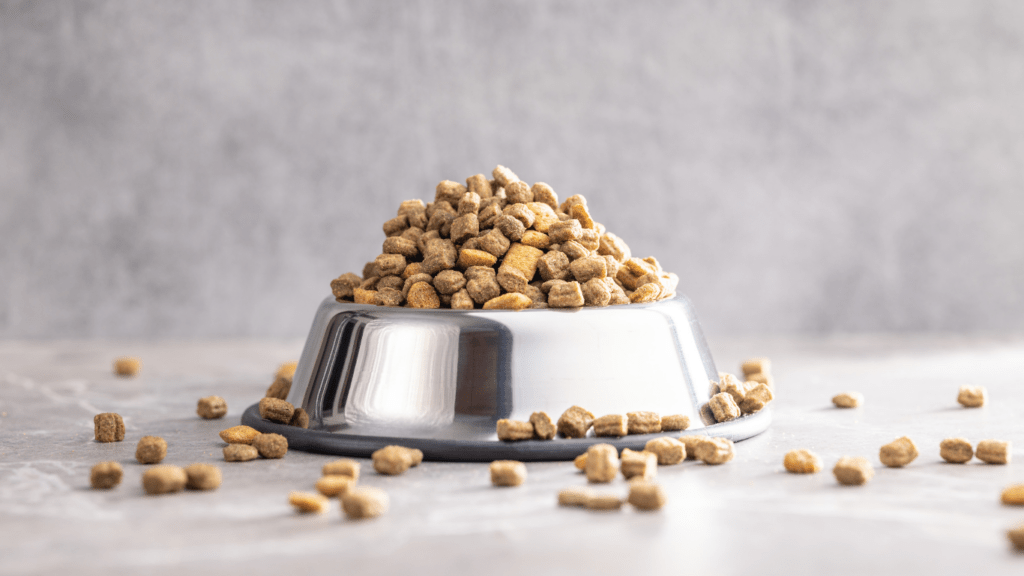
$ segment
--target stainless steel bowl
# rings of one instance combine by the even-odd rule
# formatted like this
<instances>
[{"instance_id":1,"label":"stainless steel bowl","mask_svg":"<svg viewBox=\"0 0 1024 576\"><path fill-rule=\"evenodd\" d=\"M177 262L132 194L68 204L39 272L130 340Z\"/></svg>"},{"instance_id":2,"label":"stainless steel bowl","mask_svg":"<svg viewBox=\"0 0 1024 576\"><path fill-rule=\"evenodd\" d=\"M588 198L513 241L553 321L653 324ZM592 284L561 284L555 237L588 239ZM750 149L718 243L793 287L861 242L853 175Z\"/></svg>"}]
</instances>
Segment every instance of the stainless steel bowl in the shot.
<instances>
[{"instance_id":1,"label":"stainless steel bowl","mask_svg":"<svg viewBox=\"0 0 1024 576\"><path fill-rule=\"evenodd\" d=\"M498 418L527 420L534 411L545 411L555 420L568 407L578 404L598 416L644 410L690 416L692 432L741 440L765 431L771 422L770 408L726 423L715 423L706 406L717 371L689 301L681 296L665 301L598 308L509 311L420 310L340 303L329 297L319 306L287 399L310 415L310 429L280 425L261 419L254 404L243 416L243 422L260 430L286 435L292 448L324 453L365 456L390 443L422 449L427 460L486 461L502 458L525 460L560 460L573 458L597 442L638 449L655 435L632 435L620 438L595 437L511 442L498 441L494 430Z\"/></svg>"}]
</instances>

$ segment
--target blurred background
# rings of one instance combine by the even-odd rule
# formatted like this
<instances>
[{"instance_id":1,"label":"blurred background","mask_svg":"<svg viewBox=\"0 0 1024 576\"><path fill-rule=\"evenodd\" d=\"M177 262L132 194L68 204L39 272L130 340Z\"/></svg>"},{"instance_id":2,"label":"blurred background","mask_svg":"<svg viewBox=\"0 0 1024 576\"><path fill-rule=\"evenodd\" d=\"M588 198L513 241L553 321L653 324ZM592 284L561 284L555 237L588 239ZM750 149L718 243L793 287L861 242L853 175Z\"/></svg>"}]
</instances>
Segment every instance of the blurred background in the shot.
<instances>
[{"instance_id":1,"label":"blurred background","mask_svg":"<svg viewBox=\"0 0 1024 576\"><path fill-rule=\"evenodd\" d=\"M507 165L527 182L546 181L563 197L585 193L596 218L629 243L635 255L653 255L678 274L709 335L823 334L857 332L1019 332L1024 322L1024 1L809 2L796 0L635 2L565 1L200 1L156 3L105 1L0 2L0 338L78 338L303 337L334 276L361 268L381 250L382 224L405 198L433 199L435 185Z\"/></svg>"}]
</instances>

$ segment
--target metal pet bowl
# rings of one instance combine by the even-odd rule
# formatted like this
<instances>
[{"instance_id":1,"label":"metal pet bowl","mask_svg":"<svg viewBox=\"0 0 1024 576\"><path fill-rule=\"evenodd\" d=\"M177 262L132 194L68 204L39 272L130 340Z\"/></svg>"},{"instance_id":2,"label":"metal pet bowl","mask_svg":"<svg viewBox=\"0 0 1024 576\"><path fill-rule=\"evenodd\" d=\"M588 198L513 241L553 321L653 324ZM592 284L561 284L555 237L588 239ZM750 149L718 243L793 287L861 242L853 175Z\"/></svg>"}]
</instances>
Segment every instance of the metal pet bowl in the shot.
<instances>
[{"instance_id":1,"label":"metal pet bowl","mask_svg":"<svg viewBox=\"0 0 1024 576\"><path fill-rule=\"evenodd\" d=\"M327 297L318 309L287 400L310 415L309 430L278 424L260 418L256 404L246 409L241 422L259 430L285 435L292 449L364 457L391 443L421 449L426 459L451 461L530 460L571 460L595 443L610 443L619 448L641 449L652 437L680 432L612 438L589 435L585 438L502 442L496 438L495 425L501 417L527 421L533 411L546 411L554 421L571 405L580 405L598 416L644 410L690 416L690 432L741 440L765 431L771 422L770 408L726 423L715 423L706 405L718 374L689 301L681 296L666 301L595 308L510 311L485 310L427 310L341 303Z\"/></svg>"}]
</instances>

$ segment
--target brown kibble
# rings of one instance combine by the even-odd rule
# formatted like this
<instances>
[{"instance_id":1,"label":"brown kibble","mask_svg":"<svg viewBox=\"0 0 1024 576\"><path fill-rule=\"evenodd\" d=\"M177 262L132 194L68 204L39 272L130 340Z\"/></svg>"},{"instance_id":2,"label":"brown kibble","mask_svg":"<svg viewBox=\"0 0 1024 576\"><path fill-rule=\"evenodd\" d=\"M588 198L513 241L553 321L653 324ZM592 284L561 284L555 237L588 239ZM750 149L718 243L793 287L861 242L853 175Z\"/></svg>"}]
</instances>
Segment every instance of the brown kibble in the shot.
<instances>
[{"instance_id":1,"label":"brown kibble","mask_svg":"<svg viewBox=\"0 0 1024 576\"><path fill-rule=\"evenodd\" d=\"M394 445L390 445L375 451L372 455L373 467L379 474L390 475L397 475L402 473L420 462L416 460L416 452L420 453L417 459L422 460L422 452L401 446Z\"/></svg>"},{"instance_id":2,"label":"brown kibble","mask_svg":"<svg viewBox=\"0 0 1024 576\"><path fill-rule=\"evenodd\" d=\"M528 281L532 280L536 272L540 259L544 252L540 249L518 243L513 243L506 253L501 266L501 269L511 268L517 270Z\"/></svg>"},{"instance_id":3,"label":"brown kibble","mask_svg":"<svg viewBox=\"0 0 1024 576\"><path fill-rule=\"evenodd\" d=\"M534 201L532 190L527 184L521 181L514 181L505 186L507 197L509 204L523 204Z\"/></svg>"},{"instance_id":4,"label":"brown kibble","mask_svg":"<svg viewBox=\"0 0 1024 576\"><path fill-rule=\"evenodd\" d=\"M975 450L975 455L978 459L990 464L1008 464L1011 459L1011 443L1008 441L992 440L981 440L978 444Z\"/></svg>"},{"instance_id":5,"label":"brown kibble","mask_svg":"<svg viewBox=\"0 0 1024 576\"><path fill-rule=\"evenodd\" d=\"M879 458L882 463L889 467L902 467L913 461L918 455L918 450L912 440L908 437L904 436L897 439L892 442L881 447L879 454Z\"/></svg>"},{"instance_id":6,"label":"brown kibble","mask_svg":"<svg viewBox=\"0 0 1024 576\"><path fill-rule=\"evenodd\" d=\"M1021 524L1007 531L1008 538L1015 549L1019 551L1024 550L1024 524Z\"/></svg>"},{"instance_id":7,"label":"brown kibble","mask_svg":"<svg viewBox=\"0 0 1024 576\"><path fill-rule=\"evenodd\" d=\"M289 394L292 383L292 377L289 377L278 375L265 393L264 397L285 400Z\"/></svg>"},{"instance_id":8,"label":"brown kibble","mask_svg":"<svg viewBox=\"0 0 1024 576\"><path fill-rule=\"evenodd\" d=\"M230 462L239 462L250 461L257 458L259 454L258 450L254 447L248 444L242 444L230 444L223 449L224 460Z\"/></svg>"},{"instance_id":9,"label":"brown kibble","mask_svg":"<svg viewBox=\"0 0 1024 576\"><path fill-rule=\"evenodd\" d=\"M307 412L301 408L296 408L290 421L289 420L289 425L305 429L308 429L310 420Z\"/></svg>"},{"instance_id":10,"label":"brown kibble","mask_svg":"<svg viewBox=\"0 0 1024 576\"><path fill-rule=\"evenodd\" d=\"M354 291L354 303L359 304L376 305L376 290L371 290L356 288Z\"/></svg>"},{"instance_id":11,"label":"brown kibble","mask_svg":"<svg viewBox=\"0 0 1024 576\"><path fill-rule=\"evenodd\" d=\"M385 235L389 237L399 235L406 229L409 227L409 219L406 214L402 214L385 222L382 226L382 230L384 231Z\"/></svg>"},{"instance_id":12,"label":"brown kibble","mask_svg":"<svg viewBox=\"0 0 1024 576\"><path fill-rule=\"evenodd\" d=\"M227 414L227 406L226 402L222 397L216 396L210 396L199 399L197 407L197 414L204 419L216 419L221 418Z\"/></svg>"},{"instance_id":13,"label":"brown kibble","mask_svg":"<svg viewBox=\"0 0 1024 576\"><path fill-rule=\"evenodd\" d=\"M457 217L451 224L450 236L452 241L457 244L461 244L471 238L475 238L479 232L479 222L476 213L469 213Z\"/></svg>"},{"instance_id":14,"label":"brown kibble","mask_svg":"<svg viewBox=\"0 0 1024 576\"><path fill-rule=\"evenodd\" d=\"M194 463L184 468L187 477L186 488L193 490L213 490L219 487L222 482L222 477L221 470L216 465L201 463Z\"/></svg>"},{"instance_id":15,"label":"brown kibble","mask_svg":"<svg viewBox=\"0 0 1024 576\"><path fill-rule=\"evenodd\" d=\"M594 420L593 425L596 436L606 436L620 437L628 435L628 418L623 415L606 415Z\"/></svg>"},{"instance_id":16,"label":"brown kibble","mask_svg":"<svg viewBox=\"0 0 1024 576\"><path fill-rule=\"evenodd\" d=\"M96 441L105 443L122 441L125 436L125 427L122 417L116 413L102 413L94 416L94 436Z\"/></svg>"},{"instance_id":17,"label":"brown kibble","mask_svg":"<svg viewBox=\"0 0 1024 576\"><path fill-rule=\"evenodd\" d=\"M586 257L590 255L590 253L581 243L574 240L570 240L561 244L558 249L560 251L566 255L570 261L574 261Z\"/></svg>"},{"instance_id":18,"label":"brown kibble","mask_svg":"<svg viewBox=\"0 0 1024 576\"><path fill-rule=\"evenodd\" d=\"M709 401L709 406L715 418L716 422L726 422L737 418L741 416L741 410L731 395L725 392L721 392L711 397Z\"/></svg>"},{"instance_id":19,"label":"brown kibble","mask_svg":"<svg viewBox=\"0 0 1024 576\"><path fill-rule=\"evenodd\" d=\"M696 458L707 464L716 465L722 464L733 459L734 455L734 449L733 442L725 438L705 438L695 446Z\"/></svg>"},{"instance_id":20,"label":"brown kibble","mask_svg":"<svg viewBox=\"0 0 1024 576\"><path fill-rule=\"evenodd\" d=\"M524 294L518 293L507 293L484 302L483 309L488 310L496 309L497 310L513 310L517 311L532 307L532 300Z\"/></svg>"},{"instance_id":21,"label":"brown kibble","mask_svg":"<svg viewBox=\"0 0 1024 576\"><path fill-rule=\"evenodd\" d=\"M440 300L433 286L425 282L417 282L411 286L406 299L410 307L422 309L435 309L440 308Z\"/></svg>"},{"instance_id":22,"label":"brown kibble","mask_svg":"<svg viewBox=\"0 0 1024 576\"><path fill-rule=\"evenodd\" d=\"M748 385L744 382L739 381L734 375L726 373L720 373L719 391L730 395L738 406L744 400L748 391Z\"/></svg>"},{"instance_id":23,"label":"brown kibble","mask_svg":"<svg viewBox=\"0 0 1024 576\"><path fill-rule=\"evenodd\" d=\"M329 497L336 497L344 494L356 486L356 481L349 476L335 475L322 476L316 483L315 487L322 495Z\"/></svg>"},{"instance_id":24,"label":"brown kibble","mask_svg":"<svg viewBox=\"0 0 1024 576\"><path fill-rule=\"evenodd\" d=\"M686 459L694 460L698 459L696 453L697 446L702 442L710 438L706 435L685 435L679 437L678 440L685 446L686 454Z\"/></svg>"},{"instance_id":25,"label":"brown kibble","mask_svg":"<svg viewBox=\"0 0 1024 576\"><path fill-rule=\"evenodd\" d=\"M588 488L580 487L574 487L561 490L558 495L558 504L561 506L571 506L580 507L584 506L589 499L593 496L593 491Z\"/></svg>"},{"instance_id":26,"label":"brown kibble","mask_svg":"<svg viewBox=\"0 0 1024 576\"><path fill-rule=\"evenodd\" d=\"M858 457L841 457L834 468L833 472L838 482L843 485L862 485L868 482L874 476L874 470L866 458Z\"/></svg>"},{"instance_id":27,"label":"brown kibble","mask_svg":"<svg viewBox=\"0 0 1024 576\"><path fill-rule=\"evenodd\" d=\"M631 253L627 244L620 238L609 232L607 232L600 236L598 252L601 255L607 255L611 256L618 262L624 262L631 258Z\"/></svg>"},{"instance_id":28,"label":"brown kibble","mask_svg":"<svg viewBox=\"0 0 1024 576\"><path fill-rule=\"evenodd\" d=\"M547 184L542 182L537 182L531 188L534 202L544 203L555 211L558 207L558 197L556 192Z\"/></svg>"},{"instance_id":29,"label":"brown kibble","mask_svg":"<svg viewBox=\"0 0 1024 576\"><path fill-rule=\"evenodd\" d=\"M470 310L474 309L475 305L473 300L466 289L462 289L451 296L452 299L450 305L451 309L456 310Z\"/></svg>"},{"instance_id":30,"label":"brown kibble","mask_svg":"<svg viewBox=\"0 0 1024 576\"><path fill-rule=\"evenodd\" d=\"M125 377L133 377L137 375L141 368L141 362L138 358L132 357L120 357L114 360L113 369L115 375Z\"/></svg>"},{"instance_id":31,"label":"brown kibble","mask_svg":"<svg viewBox=\"0 0 1024 576\"><path fill-rule=\"evenodd\" d=\"M584 299L584 305L588 306L603 307L609 305L612 299L612 291L603 279L594 278L587 281L581 285L581 289Z\"/></svg>"},{"instance_id":32,"label":"brown kibble","mask_svg":"<svg viewBox=\"0 0 1024 576\"><path fill-rule=\"evenodd\" d=\"M628 422L627 426L629 434L649 434L661 432L661 418L657 413L646 411L639 411L637 412L631 412L627 413Z\"/></svg>"},{"instance_id":33,"label":"brown kibble","mask_svg":"<svg viewBox=\"0 0 1024 576\"><path fill-rule=\"evenodd\" d=\"M491 481L494 486L500 486L507 487L518 486L524 483L526 479L527 471L526 466L521 462L508 460L493 461L490 465L490 471Z\"/></svg>"},{"instance_id":34,"label":"brown kibble","mask_svg":"<svg viewBox=\"0 0 1024 576\"><path fill-rule=\"evenodd\" d=\"M571 241L578 240L582 234L582 227L579 221L574 219L571 219L551 224L547 232L552 242L562 244Z\"/></svg>"},{"instance_id":35,"label":"brown kibble","mask_svg":"<svg viewBox=\"0 0 1024 576\"><path fill-rule=\"evenodd\" d=\"M599 241L600 235L597 230L584 228L578 241L576 241L589 251L594 251L598 250L600 243ZM603 255L596 256L604 259Z\"/></svg>"},{"instance_id":36,"label":"brown kibble","mask_svg":"<svg viewBox=\"0 0 1024 576\"><path fill-rule=\"evenodd\" d=\"M543 280L564 280L569 278L571 271L569 258L563 252L557 251L549 251L538 259L538 270Z\"/></svg>"},{"instance_id":37,"label":"brown kibble","mask_svg":"<svg viewBox=\"0 0 1024 576\"><path fill-rule=\"evenodd\" d=\"M587 455L584 453L577 456L574 460L574 466L579 470L584 471L586 467L586 461Z\"/></svg>"},{"instance_id":38,"label":"brown kibble","mask_svg":"<svg viewBox=\"0 0 1024 576\"><path fill-rule=\"evenodd\" d=\"M382 252L385 254L396 254L401 255L407 259L416 258L419 254L419 250L415 241L402 236L387 237L382 244Z\"/></svg>"},{"instance_id":39,"label":"brown kibble","mask_svg":"<svg viewBox=\"0 0 1024 576\"><path fill-rule=\"evenodd\" d=\"M449 238L436 238L427 241L424 255L424 259L421 265L422 272L433 275L443 270L454 268L457 262L458 254L458 250Z\"/></svg>"},{"instance_id":40,"label":"brown kibble","mask_svg":"<svg viewBox=\"0 0 1024 576\"><path fill-rule=\"evenodd\" d=\"M855 392L851 391L838 394L832 398L832 401L835 406L839 408L855 408L859 407L863 404L864 398L860 392Z\"/></svg>"},{"instance_id":41,"label":"brown kibble","mask_svg":"<svg viewBox=\"0 0 1024 576\"><path fill-rule=\"evenodd\" d=\"M965 463L971 460L975 454L972 445L967 439L961 438L950 438L943 440L940 444L940 456L948 462L959 464Z\"/></svg>"},{"instance_id":42,"label":"brown kibble","mask_svg":"<svg viewBox=\"0 0 1024 576\"><path fill-rule=\"evenodd\" d=\"M631 303L646 303L653 302L659 299L661 295L661 287L657 284L651 283L638 286L634 292L629 296Z\"/></svg>"},{"instance_id":43,"label":"brown kibble","mask_svg":"<svg viewBox=\"0 0 1024 576\"><path fill-rule=\"evenodd\" d=\"M475 218L479 211L482 199L480 195L470 190L459 199L457 207L457 212L459 216L468 215L472 214Z\"/></svg>"},{"instance_id":44,"label":"brown kibble","mask_svg":"<svg viewBox=\"0 0 1024 576\"><path fill-rule=\"evenodd\" d=\"M581 283L584 283L592 279L602 279L606 277L607 273L607 264L604 258L597 256L588 256L573 261L570 265L570 270L577 281Z\"/></svg>"},{"instance_id":45,"label":"brown kibble","mask_svg":"<svg viewBox=\"0 0 1024 576\"><path fill-rule=\"evenodd\" d=\"M585 471L589 482L596 483L604 483L612 481L618 474L620 466L618 454L614 446L607 444L596 444L589 447L587 451L586 466Z\"/></svg>"},{"instance_id":46,"label":"brown kibble","mask_svg":"<svg viewBox=\"0 0 1024 576\"><path fill-rule=\"evenodd\" d=\"M661 420L661 427L662 431L679 431L686 430L690 425L690 418L686 415L670 415L666 416L663 416Z\"/></svg>"},{"instance_id":47,"label":"brown kibble","mask_svg":"<svg viewBox=\"0 0 1024 576\"><path fill-rule=\"evenodd\" d=\"M358 480L361 465L358 461L347 459L341 459L324 464L322 468L322 475L327 476L335 475L351 477L354 480Z\"/></svg>"},{"instance_id":48,"label":"brown kibble","mask_svg":"<svg viewBox=\"0 0 1024 576\"><path fill-rule=\"evenodd\" d=\"M576 204L571 206L568 213L571 218L578 221L583 229L594 229L594 223L585 204Z\"/></svg>"},{"instance_id":49,"label":"brown kibble","mask_svg":"<svg viewBox=\"0 0 1024 576\"><path fill-rule=\"evenodd\" d=\"M432 285L433 281L433 277L425 273L418 273L407 278L404 283L402 288L403 296L407 297L412 286L419 282L423 282Z\"/></svg>"},{"instance_id":50,"label":"brown kibble","mask_svg":"<svg viewBox=\"0 0 1024 576\"><path fill-rule=\"evenodd\" d=\"M143 464L156 464L163 460L167 453L167 444L165 440L156 436L145 436L138 441L135 457L137 461Z\"/></svg>"},{"instance_id":51,"label":"brown kibble","mask_svg":"<svg viewBox=\"0 0 1024 576\"><path fill-rule=\"evenodd\" d=\"M482 174L477 174L466 179L468 191L477 194L482 199L484 199L492 197L493 193L489 180Z\"/></svg>"},{"instance_id":52,"label":"brown kibble","mask_svg":"<svg viewBox=\"0 0 1024 576\"><path fill-rule=\"evenodd\" d=\"M468 191L466 187L460 183L448 180L444 180L437 185L435 191L435 202L446 202L452 206L457 205L459 201Z\"/></svg>"},{"instance_id":53,"label":"brown kibble","mask_svg":"<svg viewBox=\"0 0 1024 576\"><path fill-rule=\"evenodd\" d=\"M287 438L279 434L273 433L264 433L256 437L253 441L252 445L258 452L260 456L270 459L276 459L284 457L286 455L288 448Z\"/></svg>"},{"instance_id":54,"label":"brown kibble","mask_svg":"<svg viewBox=\"0 0 1024 576\"><path fill-rule=\"evenodd\" d=\"M569 438L582 438L586 436L587 432L593 424L595 418L592 413L578 406L572 406L561 415L557 423L558 432L563 436Z\"/></svg>"},{"instance_id":55,"label":"brown kibble","mask_svg":"<svg viewBox=\"0 0 1024 576\"><path fill-rule=\"evenodd\" d=\"M386 287L379 287L377 291L376 291L374 303L379 306L393 307L397 307L401 305L404 299L402 292L399 289ZM388 278L398 278L400 277L395 276L394 276Z\"/></svg>"},{"instance_id":56,"label":"brown kibble","mask_svg":"<svg viewBox=\"0 0 1024 576\"><path fill-rule=\"evenodd\" d=\"M445 270L437 274L433 281L434 288L441 294L451 295L463 288L466 284L466 280L462 272L452 270Z\"/></svg>"},{"instance_id":57,"label":"brown kibble","mask_svg":"<svg viewBox=\"0 0 1024 576\"><path fill-rule=\"evenodd\" d=\"M603 494L593 493L584 504L585 507L592 510L617 510L621 508L623 501L620 497L612 494Z\"/></svg>"},{"instance_id":58,"label":"brown kibble","mask_svg":"<svg viewBox=\"0 0 1024 576\"><path fill-rule=\"evenodd\" d=\"M396 275L400 275L404 270L407 264L405 257L400 254L381 254L376 258L375 262L379 276Z\"/></svg>"},{"instance_id":59,"label":"brown kibble","mask_svg":"<svg viewBox=\"0 0 1024 576\"><path fill-rule=\"evenodd\" d=\"M160 465L149 469L142 475L142 484L145 492L151 495L155 495L178 492L182 491L185 487L188 479L186 472L181 467L169 465Z\"/></svg>"},{"instance_id":60,"label":"brown kibble","mask_svg":"<svg viewBox=\"0 0 1024 576\"><path fill-rule=\"evenodd\" d=\"M504 214L494 219L494 229L498 231L512 242L517 242L521 240L526 231L525 225L518 219L511 215Z\"/></svg>"},{"instance_id":61,"label":"brown kibble","mask_svg":"<svg viewBox=\"0 0 1024 576\"><path fill-rule=\"evenodd\" d=\"M496 426L496 432L499 440L506 441L526 440L534 437L534 427L531 422L527 422L505 419L498 419Z\"/></svg>"},{"instance_id":62,"label":"brown kibble","mask_svg":"<svg viewBox=\"0 0 1024 576\"><path fill-rule=\"evenodd\" d=\"M221 439L225 442L231 444L242 444L251 445L254 438L260 434L259 431L251 427L243 425L233 427L224 430L219 433Z\"/></svg>"},{"instance_id":63,"label":"brown kibble","mask_svg":"<svg viewBox=\"0 0 1024 576\"><path fill-rule=\"evenodd\" d=\"M548 248L550 245L550 239L546 234L533 230L528 230L524 235L521 241L523 245L532 247L543 250Z\"/></svg>"},{"instance_id":64,"label":"brown kibble","mask_svg":"<svg viewBox=\"0 0 1024 576\"><path fill-rule=\"evenodd\" d=\"M627 448L622 451L621 458L621 470L624 478L628 480L632 478L637 477L644 479L652 479L656 476L657 470L657 457L654 453L647 451L634 451Z\"/></svg>"},{"instance_id":65,"label":"brown kibble","mask_svg":"<svg viewBox=\"0 0 1024 576\"><path fill-rule=\"evenodd\" d=\"M261 418L283 424L289 424L294 413L294 406L286 401L281 399L265 397L259 401L258 407Z\"/></svg>"},{"instance_id":66,"label":"brown kibble","mask_svg":"<svg viewBox=\"0 0 1024 576\"><path fill-rule=\"evenodd\" d=\"M466 276L468 280L466 288L467 292L476 304L483 304L497 297L501 294L501 289L496 280L496 275L494 269L475 266L466 270Z\"/></svg>"},{"instance_id":67,"label":"brown kibble","mask_svg":"<svg viewBox=\"0 0 1024 576\"><path fill-rule=\"evenodd\" d=\"M1008 505L1024 505L1024 484L1016 484L1005 488L1001 494L1001 503Z\"/></svg>"},{"instance_id":68,"label":"brown kibble","mask_svg":"<svg viewBox=\"0 0 1024 576\"><path fill-rule=\"evenodd\" d=\"M985 404L987 397L987 391L985 387L981 386L969 386L965 385L960 387L957 400L962 406L972 408L981 407Z\"/></svg>"},{"instance_id":69,"label":"brown kibble","mask_svg":"<svg viewBox=\"0 0 1024 576\"><path fill-rule=\"evenodd\" d=\"M579 282L573 281L552 286L548 294L548 305L553 308L565 308L582 307L585 302Z\"/></svg>"},{"instance_id":70,"label":"brown kibble","mask_svg":"<svg viewBox=\"0 0 1024 576\"><path fill-rule=\"evenodd\" d=\"M497 256L483 250L463 248L459 253L459 257L457 261L457 266L464 270L473 266L484 266L489 267L494 266L497 261Z\"/></svg>"},{"instance_id":71,"label":"brown kibble","mask_svg":"<svg viewBox=\"0 0 1024 576\"><path fill-rule=\"evenodd\" d=\"M123 476L123 470L119 463L111 461L107 461L98 463L91 468L90 475L90 484L93 489L110 489L115 487L120 484Z\"/></svg>"},{"instance_id":72,"label":"brown kibble","mask_svg":"<svg viewBox=\"0 0 1024 576\"><path fill-rule=\"evenodd\" d=\"M353 290L361 285L362 279L354 273L348 272L331 281L330 285L334 296L339 300L353 300Z\"/></svg>"},{"instance_id":73,"label":"brown kibble","mask_svg":"<svg viewBox=\"0 0 1024 576\"><path fill-rule=\"evenodd\" d=\"M499 186L507 188L512 183L520 180L518 176L509 169L499 164L492 172L492 176Z\"/></svg>"},{"instance_id":74,"label":"brown kibble","mask_svg":"<svg viewBox=\"0 0 1024 576\"><path fill-rule=\"evenodd\" d=\"M540 412L534 412L530 417L530 423L532 424L534 432L534 437L538 439L547 440L553 439L557 430L549 415L542 411Z\"/></svg>"},{"instance_id":75,"label":"brown kibble","mask_svg":"<svg viewBox=\"0 0 1024 576\"><path fill-rule=\"evenodd\" d=\"M685 445L680 441L672 438L664 437L660 437L648 441L645 446L645 451L655 454L659 465L672 465L677 464L685 460L687 456L687 450Z\"/></svg>"},{"instance_id":76,"label":"brown kibble","mask_svg":"<svg viewBox=\"0 0 1024 576\"><path fill-rule=\"evenodd\" d=\"M644 481L631 481L627 502L638 510L647 511L653 511L661 509L667 500L664 492L660 486Z\"/></svg>"},{"instance_id":77,"label":"brown kibble","mask_svg":"<svg viewBox=\"0 0 1024 576\"><path fill-rule=\"evenodd\" d=\"M762 383L746 383L748 387L745 397L739 404L739 408L743 414L750 414L755 413L761 410L770 402L774 399L774 395L770 387Z\"/></svg>"},{"instance_id":78,"label":"brown kibble","mask_svg":"<svg viewBox=\"0 0 1024 576\"><path fill-rule=\"evenodd\" d=\"M327 511L329 506L329 500L324 495L305 492L292 491L289 495L289 503L295 508L297 512L305 514L316 513L323 513Z\"/></svg>"},{"instance_id":79,"label":"brown kibble","mask_svg":"<svg viewBox=\"0 0 1024 576\"><path fill-rule=\"evenodd\" d=\"M823 466L821 459L811 451L804 449L796 449L787 452L784 458L784 467L788 472L796 474L810 474L819 472Z\"/></svg>"},{"instance_id":80,"label":"brown kibble","mask_svg":"<svg viewBox=\"0 0 1024 576\"><path fill-rule=\"evenodd\" d=\"M389 507L389 499L386 493L381 489L369 487L351 489L341 497L342 509L349 519L363 519L377 517L386 513Z\"/></svg>"},{"instance_id":81,"label":"brown kibble","mask_svg":"<svg viewBox=\"0 0 1024 576\"><path fill-rule=\"evenodd\" d=\"M766 374L770 374L771 364L770 358L765 357L749 358L741 363L741 370L745 377L759 373Z\"/></svg>"}]
</instances>

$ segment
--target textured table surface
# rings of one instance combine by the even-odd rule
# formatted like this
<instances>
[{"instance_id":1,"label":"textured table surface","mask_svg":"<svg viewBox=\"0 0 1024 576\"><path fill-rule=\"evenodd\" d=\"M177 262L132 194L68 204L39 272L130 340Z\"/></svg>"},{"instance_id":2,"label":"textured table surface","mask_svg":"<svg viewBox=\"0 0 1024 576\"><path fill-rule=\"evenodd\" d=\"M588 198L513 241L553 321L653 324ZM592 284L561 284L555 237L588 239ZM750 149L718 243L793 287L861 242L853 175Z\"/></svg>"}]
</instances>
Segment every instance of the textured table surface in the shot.
<instances>
[{"instance_id":1,"label":"textured table surface","mask_svg":"<svg viewBox=\"0 0 1024 576\"><path fill-rule=\"evenodd\" d=\"M658 479L670 497L659 513L593 512L555 507L557 490L586 483L569 462L528 464L529 481L517 489L492 489L486 464L426 463L398 477L381 477L365 466L362 484L383 487L393 500L390 513L373 521L345 521L336 505L323 516L297 517L285 501L290 490L311 490L326 456L291 451L284 459L224 464L217 431L237 423L241 412L261 395L278 363L298 357L301 342L202 342L188 343L0 342L0 573L215 573L298 573L311 569L361 573L555 573L659 568L691 573L734 574L765 569L792 574L1022 573L1024 556L1010 550L1004 530L1024 520L1024 510L999 505L1001 488L1024 479L1023 463L949 465L938 459L938 442L949 436L1007 439L1024 448L1024 338L859 337L855 338L710 342L720 370L734 370L743 356L770 355L779 391L771 430L736 446L736 460L716 468L693 462L659 469ZM137 438L148 434L164 436L170 445L165 463L219 462L225 478L218 491L145 497L139 480L144 468L132 459ZM839 487L828 470L843 455L862 455L874 461L878 474L866 487ZM877 461L878 446L906 434L918 444L922 455L906 469L884 469ZM786 450L806 447L822 455L827 471L809 477L786 474L780 465ZM92 415L111 410L124 415L128 435L122 443L98 444L92 440ZM124 483L110 492L88 488L89 467L100 460L117 460L125 467ZM194 413L197 398L213 394L224 396L231 410L223 421L202 421ZM989 406L964 410L954 401L959 384L983 384L990 390ZM125 353L143 358L143 372L133 380L110 375L111 359ZM829 398L842 390L860 390L866 395L865 407L855 410L832 409ZM626 484L620 479L603 489L625 494Z\"/></svg>"}]
</instances>

